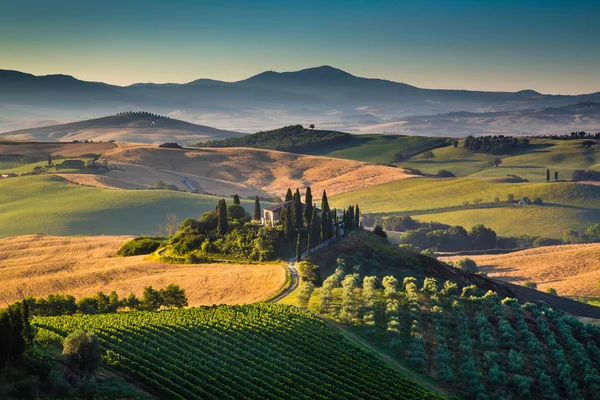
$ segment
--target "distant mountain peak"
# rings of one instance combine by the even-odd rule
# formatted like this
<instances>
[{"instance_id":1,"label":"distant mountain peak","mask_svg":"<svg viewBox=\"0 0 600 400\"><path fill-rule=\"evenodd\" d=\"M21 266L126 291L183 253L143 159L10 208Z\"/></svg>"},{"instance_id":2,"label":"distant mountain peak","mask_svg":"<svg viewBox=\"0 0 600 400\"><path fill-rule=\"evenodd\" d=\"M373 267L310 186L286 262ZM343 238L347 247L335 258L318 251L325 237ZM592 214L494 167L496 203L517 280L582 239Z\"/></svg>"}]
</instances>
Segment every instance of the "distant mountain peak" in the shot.
<instances>
[{"instance_id":1,"label":"distant mountain peak","mask_svg":"<svg viewBox=\"0 0 600 400\"><path fill-rule=\"evenodd\" d=\"M309 68L296 71L288 72L265 71L247 79L243 82L257 82L289 80L292 81L317 80L325 80L330 81L356 78L355 76L340 69L326 65Z\"/></svg>"}]
</instances>

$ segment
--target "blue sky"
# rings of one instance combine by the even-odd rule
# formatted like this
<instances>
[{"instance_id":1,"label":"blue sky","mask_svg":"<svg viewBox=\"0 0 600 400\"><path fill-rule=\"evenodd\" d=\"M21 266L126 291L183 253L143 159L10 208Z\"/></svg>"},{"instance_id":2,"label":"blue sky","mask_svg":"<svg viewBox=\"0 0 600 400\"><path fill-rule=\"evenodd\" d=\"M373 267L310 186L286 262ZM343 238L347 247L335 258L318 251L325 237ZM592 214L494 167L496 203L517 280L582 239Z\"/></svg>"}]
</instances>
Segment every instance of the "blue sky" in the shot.
<instances>
[{"instance_id":1,"label":"blue sky","mask_svg":"<svg viewBox=\"0 0 600 400\"><path fill-rule=\"evenodd\" d=\"M102 81L123 85L139 82L187 82L201 77L232 81L242 79L265 70L287 71L322 65L332 65L359 76L378 77L407 83L422 87L512 91L531 88L546 93L586 93L600 91L600 38L597 21L600 16L600 1L430 0L415 1L291 0L256 1L202 0L87 1L75 0L0 0L0 68L19 70L36 74L65 73L81 79Z\"/></svg>"}]
</instances>

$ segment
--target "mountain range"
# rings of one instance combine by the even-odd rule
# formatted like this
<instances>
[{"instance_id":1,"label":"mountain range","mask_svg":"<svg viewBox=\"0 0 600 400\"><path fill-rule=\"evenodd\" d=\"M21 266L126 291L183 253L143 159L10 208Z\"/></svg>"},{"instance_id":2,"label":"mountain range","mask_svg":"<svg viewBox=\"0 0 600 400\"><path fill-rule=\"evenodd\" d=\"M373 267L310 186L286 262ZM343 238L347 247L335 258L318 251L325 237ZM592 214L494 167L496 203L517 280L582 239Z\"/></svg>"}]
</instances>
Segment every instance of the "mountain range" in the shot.
<instances>
[{"instance_id":1,"label":"mountain range","mask_svg":"<svg viewBox=\"0 0 600 400\"><path fill-rule=\"evenodd\" d=\"M238 82L226 82L208 79L200 79L184 84L166 84L140 83L127 86L119 86L98 82L82 81L67 75L36 76L16 71L0 70L0 131L94 118L131 110L145 110L198 124L214 126L220 129L249 132L292 124L320 124L332 129L360 132L369 127L391 122L394 127L403 118L416 115L435 115L453 112L507 112L558 107L584 102L600 102L600 92L581 95L548 95L529 90L514 92L494 92L455 90L426 89L387 80L358 77L328 65L291 72L280 72L267 71Z\"/></svg>"}]
</instances>

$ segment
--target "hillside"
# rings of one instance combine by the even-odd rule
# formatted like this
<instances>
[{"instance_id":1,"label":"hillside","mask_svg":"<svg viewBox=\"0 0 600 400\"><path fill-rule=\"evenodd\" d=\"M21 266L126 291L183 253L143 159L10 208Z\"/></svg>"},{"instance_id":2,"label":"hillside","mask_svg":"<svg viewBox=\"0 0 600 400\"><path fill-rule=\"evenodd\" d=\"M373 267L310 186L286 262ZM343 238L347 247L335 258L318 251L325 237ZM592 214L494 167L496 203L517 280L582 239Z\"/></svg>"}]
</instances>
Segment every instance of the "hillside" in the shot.
<instances>
[{"instance_id":1,"label":"hillside","mask_svg":"<svg viewBox=\"0 0 600 400\"><path fill-rule=\"evenodd\" d=\"M298 308L274 304L255 304L244 306L222 306L157 312L121 313L108 315L35 318L33 324L38 328L37 339L41 342L54 341L61 342L66 333L83 328L99 335L103 351L111 350L107 361L109 367L122 372L141 382L153 392L165 398L182 399L202 398L215 399L287 398L304 399L326 398L331 399L434 399L439 397L407 379L337 333L331 330L313 314ZM315 384L315 376L319 379L320 384Z\"/></svg>"},{"instance_id":2,"label":"hillside","mask_svg":"<svg viewBox=\"0 0 600 400\"><path fill-rule=\"evenodd\" d=\"M572 245L550 246L525 250L508 254L469 256L477 263L479 270L485 273L490 277L519 284L529 281L536 283L540 291L545 291L549 288L555 288L560 296L581 297L600 297L600 289L598 285L600 278L600 244L578 244ZM442 261L455 259L458 257L442 257Z\"/></svg>"},{"instance_id":3,"label":"hillside","mask_svg":"<svg viewBox=\"0 0 600 400\"><path fill-rule=\"evenodd\" d=\"M353 135L341 132L316 129L306 129L300 125L294 125L268 131L263 131L248 135L200 144L205 147L246 147L275 150L312 155L317 155L371 162L390 163L398 161L428 149L439 147L450 143L447 139L434 137L433 138L412 136L382 135Z\"/></svg>"},{"instance_id":4,"label":"hillside","mask_svg":"<svg viewBox=\"0 0 600 400\"><path fill-rule=\"evenodd\" d=\"M433 221L469 227L478 224L483 224L496 230L499 235L510 236L525 234L559 238L566 229L582 229L600 219L599 186L565 182L545 183L529 182L515 183L510 179L438 178L432 179L411 179L389 183L338 195L329 200L335 206L359 203L363 214L390 214L399 213L408 214L422 221ZM527 195L531 200L539 197L544 201L541 206L532 205L520 206L516 204L507 205L506 201L508 194L513 194L517 200Z\"/></svg>"},{"instance_id":5,"label":"hillside","mask_svg":"<svg viewBox=\"0 0 600 400\"><path fill-rule=\"evenodd\" d=\"M507 110L491 112L452 112L448 113L401 117L367 123L345 123L345 128L364 133L379 132L392 132L400 134L419 135L430 135L434 134L442 136L463 137L473 134L481 135L494 134L514 135L519 134L537 135L562 134L573 131L586 130L597 131L600 121L600 102L595 98L596 102L584 102L556 107L551 107L528 109Z\"/></svg>"},{"instance_id":6,"label":"hillside","mask_svg":"<svg viewBox=\"0 0 600 400\"><path fill-rule=\"evenodd\" d=\"M427 89L382 79L359 77L330 66L321 66L292 72L267 71L237 82L226 82L209 79L198 79L189 83L175 84L140 83L124 87L97 82L85 82L71 76L59 75L38 76L16 71L0 70L0 129L41 120L71 120L96 117L130 109L143 109L233 131L253 131L276 128L292 121L317 124L331 130L359 132L365 127L375 129L364 132L380 132L411 133L396 123L394 119L414 115L432 115L454 112L508 111L565 106L582 102L600 102L600 93L580 95L549 95L527 90L515 92L497 92ZM426 131L426 135L443 136L447 134L434 127ZM556 126L555 122L549 119L544 126ZM379 120L387 121L391 126L382 125ZM476 128L485 127L483 123ZM416 127L422 122L417 120Z\"/></svg>"},{"instance_id":7,"label":"hillside","mask_svg":"<svg viewBox=\"0 0 600 400\"><path fill-rule=\"evenodd\" d=\"M274 196L283 196L288 188L303 188L309 185L315 193L321 193L325 188L329 194L341 193L392 181L411 177L403 169L334 158L309 156L267 150L243 148L206 148L166 149L141 145L120 145L116 149L105 153L101 158L120 169L108 172L105 176L140 185L152 185L156 179L162 179L166 182L185 188L179 176L185 177L190 183L202 193L211 193L228 196L235 193L243 197L254 195Z\"/></svg>"},{"instance_id":8,"label":"hillside","mask_svg":"<svg viewBox=\"0 0 600 400\"><path fill-rule=\"evenodd\" d=\"M227 264L204 264L200 265L172 264L144 260L145 256L116 257L116 251L131 237L123 236L59 237L55 236L28 235L0 239L0 279L2 283L0 290L0 301L5 304L20 300L22 296L45 297L51 294L62 293L71 294L78 298L95 295L99 291L108 293L114 290L123 298L132 293L141 296L143 288L149 285L159 289L173 282L185 289L190 306L221 304L241 304L264 300L276 294L286 281L285 269L279 264L255 264L249 265Z\"/></svg>"},{"instance_id":9,"label":"hillside","mask_svg":"<svg viewBox=\"0 0 600 400\"><path fill-rule=\"evenodd\" d=\"M153 235L162 230L165 225L169 214L174 214L179 222L188 217L198 218L202 213L213 209L220 198L212 196L161 190L110 190L69 184L59 177L48 175L12 178L0 180L0 237L30 234L73 235L97 235L101 234L132 235ZM243 200L242 204L249 213L253 211L253 201Z\"/></svg>"},{"instance_id":10,"label":"hillside","mask_svg":"<svg viewBox=\"0 0 600 400\"><path fill-rule=\"evenodd\" d=\"M224 138L241 135L240 133L212 128L207 126L198 125L154 114L139 112L131 112L71 123L12 131L0 133L0 138L10 140L33 141L82 141L86 140L101 141L115 141L145 143L161 143L168 142L193 143L218 138Z\"/></svg>"}]
</instances>

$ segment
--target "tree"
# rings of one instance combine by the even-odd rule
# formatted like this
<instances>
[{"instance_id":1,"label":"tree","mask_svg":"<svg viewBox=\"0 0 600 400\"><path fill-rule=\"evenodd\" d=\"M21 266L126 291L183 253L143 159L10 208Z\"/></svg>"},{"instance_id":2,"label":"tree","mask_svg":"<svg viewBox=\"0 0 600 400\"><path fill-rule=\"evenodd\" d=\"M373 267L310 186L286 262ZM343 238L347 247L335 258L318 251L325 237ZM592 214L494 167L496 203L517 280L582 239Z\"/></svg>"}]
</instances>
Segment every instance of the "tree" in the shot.
<instances>
[{"instance_id":1,"label":"tree","mask_svg":"<svg viewBox=\"0 0 600 400\"><path fill-rule=\"evenodd\" d=\"M234 193L233 200L233 204L241 205L240 200L239 195L235 194Z\"/></svg>"},{"instance_id":2,"label":"tree","mask_svg":"<svg viewBox=\"0 0 600 400\"><path fill-rule=\"evenodd\" d=\"M161 297L160 292L153 289L152 286L145 287L143 292L142 299L140 302L140 309L148 311L155 311L159 309L163 303L163 301Z\"/></svg>"},{"instance_id":3,"label":"tree","mask_svg":"<svg viewBox=\"0 0 600 400\"><path fill-rule=\"evenodd\" d=\"M292 202L293 210L293 220L296 228L299 233L302 230L303 220L303 209L300 194L298 188L294 194Z\"/></svg>"},{"instance_id":4,"label":"tree","mask_svg":"<svg viewBox=\"0 0 600 400\"><path fill-rule=\"evenodd\" d=\"M314 290L314 285L313 283L309 281L310 282L305 282L301 285L299 289L298 300L299 306L303 308L307 308L309 303L310 298Z\"/></svg>"},{"instance_id":5,"label":"tree","mask_svg":"<svg viewBox=\"0 0 600 400\"><path fill-rule=\"evenodd\" d=\"M421 156L421 158L423 158L427 160L427 161L433 158L435 158L435 154L431 151L425 151Z\"/></svg>"},{"instance_id":6,"label":"tree","mask_svg":"<svg viewBox=\"0 0 600 400\"><path fill-rule=\"evenodd\" d=\"M225 235L228 231L228 222L227 205L225 199L220 199L217 208L218 223L217 228L219 235Z\"/></svg>"},{"instance_id":7,"label":"tree","mask_svg":"<svg viewBox=\"0 0 600 400\"><path fill-rule=\"evenodd\" d=\"M259 196L256 196L254 206L253 220L256 221L260 221L261 219L261 210L260 203L258 197Z\"/></svg>"},{"instance_id":8,"label":"tree","mask_svg":"<svg viewBox=\"0 0 600 400\"><path fill-rule=\"evenodd\" d=\"M496 167L500 167L498 166L502 164L502 160L500 158L496 158L494 161L495 168Z\"/></svg>"},{"instance_id":9,"label":"tree","mask_svg":"<svg viewBox=\"0 0 600 400\"><path fill-rule=\"evenodd\" d=\"M496 248L496 242L497 236L495 232L491 229L487 228L483 225L480 224L473 227L469 233L469 236L472 242L473 249L483 250Z\"/></svg>"},{"instance_id":10,"label":"tree","mask_svg":"<svg viewBox=\"0 0 600 400\"><path fill-rule=\"evenodd\" d=\"M527 288L533 289L537 289L537 284L531 281L527 281L523 283L523 286Z\"/></svg>"},{"instance_id":11,"label":"tree","mask_svg":"<svg viewBox=\"0 0 600 400\"><path fill-rule=\"evenodd\" d=\"M241 205L237 204L232 204L227 206L227 214L228 218L235 220L241 220L245 219L247 214L245 210Z\"/></svg>"},{"instance_id":12,"label":"tree","mask_svg":"<svg viewBox=\"0 0 600 400\"><path fill-rule=\"evenodd\" d=\"M52 159L50 153L48 156L48 160L47 162L48 166L52 166Z\"/></svg>"},{"instance_id":13,"label":"tree","mask_svg":"<svg viewBox=\"0 0 600 400\"><path fill-rule=\"evenodd\" d=\"M63 343L63 355L67 356L67 359L70 365L83 373L92 373L97 369L101 362L100 349L100 344L98 338L95 334L81 330L77 330L69 334L65 339Z\"/></svg>"},{"instance_id":14,"label":"tree","mask_svg":"<svg viewBox=\"0 0 600 400\"><path fill-rule=\"evenodd\" d=\"M453 266L462 270L465 271L472 273L477 273L478 269L475 261L469 258L463 258L458 260L453 263Z\"/></svg>"},{"instance_id":15,"label":"tree","mask_svg":"<svg viewBox=\"0 0 600 400\"><path fill-rule=\"evenodd\" d=\"M321 221L316 212L316 208L313 208L311 220L311 224L309 228L310 242L310 246L313 247L318 244L321 236Z\"/></svg>"},{"instance_id":16,"label":"tree","mask_svg":"<svg viewBox=\"0 0 600 400\"><path fill-rule=\"evenodd\" d=\"M301 236L299 232L297 236L296 253L296 262L300 262L302 258L301 241Z\"/></svg>"},{"instance_id":17,"label":"tree","mask_svg":"<svg viewBox=\"0 0 600 400\"><path fill-rule=\"evenodd\" d=\"M289 202L292 201L293 197L293 196L292 192L290 188L288 188L285 198L285 202Z\"/></svg>"},{"instance_id":18,"label":"tree","mask_svg":"<svg viewBox=\"0 0 600 400\"><path fill-rule=\"evenodd\" d=\"M387 234L380 225L376 225L373 230L373 233L385 239L387 238Z\"/></svg>"},{"instance_id":19,"label":"tree","mask_svg":"<svg viewBox=\"0 0 600 400\"><path fill-rule=\"evenodd\" d=\"M165 230L167 236L173 236L177 230L178 224L177 216L173 213L169 213L166 217Z\"/></svg>"},{"instance_id":20,"label":"tree","mask_svg":"<svg viewBox=\"0 0 600 400\"><path fill-rule=\"evenodd\" d=\"M175 284L169 284L166 288L160 289L159 294L162 304L166 307L182 308L187 306L188 304L187 298L184 290L179 286Z\"/></svg>"},{"instance_id":21,"label":"tree","mask_svg":"<svg viewBox=\"0 0 600 400\"><path fill-rule=\"evenodd\" d=\"M550 170L548 169L547 168L546 177L547 182L550 182Z\"/></svg>"},{"instance_id":22,"label":"tree","mask_svg":"<svg viewBox=\"0 0 600 400\"><path fill-rule=\"evenodd\" d=\"M454 148L457 148L459 144L460 143L456 140L454 140L453 143Z\"/></svg>"},{"instance_id":23,"label":"tree","mask_svg":"<svg viewBox=\"0 0 600 400\"><path fill-rule=\"evenodd\" d=\"M283 208L281 213L283 226L284 235L287 240L291 240L293 233L293 223L292 208L290 203L286 203Z\"/></svg>"},{"instance_id":24,"label":"tree","mask_svg":"<svg viewBox=\"0 0 600 400\"><path fill-rule=\"evenodd\" d=\"M557 292L556 289L552 288L548 288L546 291L546 293L556 296L557 296Z\"/></svg>"},{"instance_id":25,"label":"tree","mask_svg":"<svg viewBox=\"0 0 600 400\"><path fill-rule=\"evenodd\" d=\"M355 205L354 216L354 221L353 225L355 228L359 228L360 224L360 213L358 204Z\"/></svg>"},{"instance_id":26,"label":"tree","mask_svg":"<svg viewBox=\"0 0 600 400\"><path fill-rule=\"evenodd\" d=\"M305 223L307 227L310 226L312 220L313 210L313 201L311 189L312 188L308 187L306 189L304 207L304 217Z\"/></svg>"}]
</instances>

